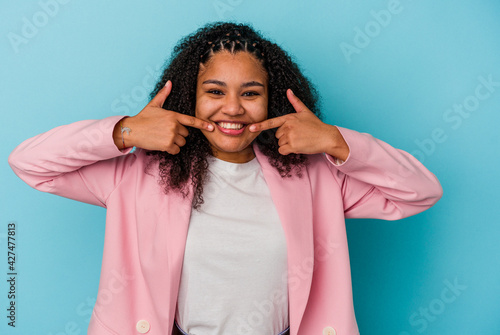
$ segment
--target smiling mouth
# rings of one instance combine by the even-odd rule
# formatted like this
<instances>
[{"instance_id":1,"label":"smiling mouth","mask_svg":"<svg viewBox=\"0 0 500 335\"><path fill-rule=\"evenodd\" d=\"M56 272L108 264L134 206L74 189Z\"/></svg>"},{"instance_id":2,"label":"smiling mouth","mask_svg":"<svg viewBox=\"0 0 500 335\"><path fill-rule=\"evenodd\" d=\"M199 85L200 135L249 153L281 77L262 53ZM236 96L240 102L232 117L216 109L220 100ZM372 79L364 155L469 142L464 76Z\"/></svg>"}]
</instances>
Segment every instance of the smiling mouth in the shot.
<instances>
[{"instance_id":1,"label":"smiling mouth","mask_svg":"<svg viewBox=\"0 0 500 335\"><path fill-rule=\"evenodd\" d=\"M217 125L225 129L234 130L239 130L245 127L247 125L242 123L223 122L216 122Z\"/></svg>"}]
</instances>

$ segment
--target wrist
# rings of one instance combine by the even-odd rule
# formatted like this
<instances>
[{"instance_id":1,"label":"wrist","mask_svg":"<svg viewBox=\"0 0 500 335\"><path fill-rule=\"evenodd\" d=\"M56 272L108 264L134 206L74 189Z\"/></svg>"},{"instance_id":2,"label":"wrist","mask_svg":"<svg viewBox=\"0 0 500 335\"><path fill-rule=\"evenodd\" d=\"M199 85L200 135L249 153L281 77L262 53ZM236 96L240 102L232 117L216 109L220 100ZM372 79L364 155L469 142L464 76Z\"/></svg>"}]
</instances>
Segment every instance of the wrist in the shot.
<instances>
[{"instance_id":1,"label":"wrist","mask_svg":"<svg viewBox=\"0 0 500 335\"><path fill-rule=\"evenodd\" d=\"M130 140L130 136L131 130L129 121L130 117L126 116L117 122L114 128L113 133L113 138L116 146L121 150L128 148L133 146Z\"/></svg>"},{"instance_id":2,"label":"wrist","mask_svg":"<svg viewBox=\"0 0 500 335\"><path fill-rule=\"evenodd\" d=\"M350 150L346 142L341 133L336 126L329 125L329 134L326 148L325 153L330 155L343 161L346 161L349 155Z\"/></svg>"}]
</instances>

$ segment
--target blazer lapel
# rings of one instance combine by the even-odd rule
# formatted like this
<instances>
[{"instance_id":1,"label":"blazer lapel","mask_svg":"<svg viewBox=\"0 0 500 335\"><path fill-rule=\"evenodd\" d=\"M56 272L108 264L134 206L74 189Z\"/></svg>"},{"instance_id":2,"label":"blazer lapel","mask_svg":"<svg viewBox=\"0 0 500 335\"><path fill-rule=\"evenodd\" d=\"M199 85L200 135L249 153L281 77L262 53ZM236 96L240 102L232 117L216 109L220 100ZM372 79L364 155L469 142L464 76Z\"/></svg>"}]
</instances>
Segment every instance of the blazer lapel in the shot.
<instances>
[{"instance_id":1,"label":"blazer lapel","mask_svg":"<svg viewBox=\"0 0 500 335\"><path fill-rule=\"evenodd\" d=\"M291 335L297 334L308 300L311 287L314 264L314 248L312 214L312 201L311 188L306 168L302 170L302 177L282 178L277 171L268 161L268 157L262 153L254 141L253 147L255 154L262 168L264 176L269 188L284 230L287 243L288 267L289 322Z\"/></svg>"},{"instance_id":2,"label":"blazer lapel","mask_svg":"<svg viewBox=\"0 0 500 335\"><path fill-rule=\"evenodd\" d=\"M170 199L168 203L168 217L165 234L166 238L165 244L167 259L167 274L170 278L169 283L169 296L171 297L169 309L171 315L169 329L172 329L174 320L182 269L185 249L191 213L191 205L193 197L193 189L191 186L188 198L183 198L178 194Z\"/></svg>"},{"instance_id":3,"label":"blazer lapel","mask_svg":"<svg viewBox=\"0 0 500 335\"><path fill-rule=\"evenodd\" d=\"M154 230L151 241L145 245L141 259L141 265L145 274L144 276L148 285L155 294L153 300L161 322L165 325L168 325L168 331L172 329L174 322L177 300L186 242L191 213L191 205L193 197L193 188L190 184L190 194L185 198L176 192L172 192L166 197L163 192L158 192L158 202L155 202L158 213L156 219L157 223Z\"/></svg>"}]
</instances>

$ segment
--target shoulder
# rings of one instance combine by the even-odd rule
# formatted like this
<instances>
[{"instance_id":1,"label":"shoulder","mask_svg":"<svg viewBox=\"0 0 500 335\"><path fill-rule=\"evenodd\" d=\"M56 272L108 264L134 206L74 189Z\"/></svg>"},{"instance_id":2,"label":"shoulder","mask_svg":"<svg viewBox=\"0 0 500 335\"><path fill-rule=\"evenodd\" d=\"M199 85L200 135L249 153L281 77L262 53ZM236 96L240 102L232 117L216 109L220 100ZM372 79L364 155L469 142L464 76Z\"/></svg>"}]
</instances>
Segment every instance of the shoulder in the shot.
<instances>
[{"instance_id":1,"label":"shoulder","mask_svg":"<svg viewBox=\"0 0 500 335\"><path fill-rule=\"evenodd\" d=\"M327 158L325 153L319 153L317 154L307 155L308 161L307 167L308 171L319 172L324 171L322 170L329 171L330 171L330 167L333 165Z\"/></svg>"}]
</instances>

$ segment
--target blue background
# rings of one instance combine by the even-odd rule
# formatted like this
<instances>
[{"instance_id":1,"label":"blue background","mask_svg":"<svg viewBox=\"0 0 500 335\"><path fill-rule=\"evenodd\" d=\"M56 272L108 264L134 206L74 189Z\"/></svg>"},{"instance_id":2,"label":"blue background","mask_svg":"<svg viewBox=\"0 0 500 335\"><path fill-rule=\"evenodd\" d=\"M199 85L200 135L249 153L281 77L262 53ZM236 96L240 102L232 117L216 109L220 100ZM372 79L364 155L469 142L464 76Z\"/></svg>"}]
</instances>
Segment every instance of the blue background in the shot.
<instances>
[{"instance_id":1,"label":"blue background","mask_svg":"<svg viewBox=\"0 0 500 335\"><path fill-rule=\"evenodd\" d=\"M177 40L210 21L235 20L250 23L292 54L320 92L326 122L368 133L415 155L439 178L444 189L444 197L433 208L417 216L394 222L375 220L348 220L347 227L351 260L355 309L361 334L373 335L446 334L500 334L500 261L498 187L499 145L494 132L500 122L500 3L496 1L410 1L292 1L229 0L165 1L63 1L54 7L55 0L1 2L0 43L0 97L2 145L0 149L1 193L1 240L0 334L85 334L98 286L104 235L105 213L103 209L32 190L13 174L7 163L8 154L23 140L62 124L120 114L136 115L146 103L163 64ZM6 236L8 222L17 222L17 327L7 327ZM461 115L452 110L455 104L467 105L471 112ZM495 82L488 91L482 80ZM460 289L445 291L450 284ZM477 87L482 98L475 97Z\"/></svg>"}]
</instances>

